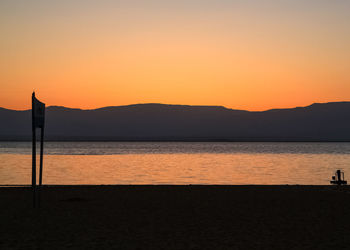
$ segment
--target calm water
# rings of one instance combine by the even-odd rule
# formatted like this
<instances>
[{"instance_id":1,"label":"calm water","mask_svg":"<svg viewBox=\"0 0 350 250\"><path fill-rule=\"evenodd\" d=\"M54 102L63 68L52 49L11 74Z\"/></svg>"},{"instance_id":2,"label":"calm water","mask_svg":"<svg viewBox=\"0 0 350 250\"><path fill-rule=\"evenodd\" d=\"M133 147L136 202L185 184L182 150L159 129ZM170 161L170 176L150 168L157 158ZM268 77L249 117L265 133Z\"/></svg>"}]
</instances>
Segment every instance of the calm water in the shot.
<instances>
[{"instance_id":1,"label":"calm water","mask_svg":"<svg viewBox=\"0 0 350 250\"><path fill-rule=\"evenodd\" d=\"M350 171L350 143L188 143L174 142L170 143L160 142L47 142L45 146L44 167L44 184L328 184L331 176L336 169L341 169L345 171L345 178ZM0 184L31 184L31 142L0 142Z\"/></svg>"}]
</instances>

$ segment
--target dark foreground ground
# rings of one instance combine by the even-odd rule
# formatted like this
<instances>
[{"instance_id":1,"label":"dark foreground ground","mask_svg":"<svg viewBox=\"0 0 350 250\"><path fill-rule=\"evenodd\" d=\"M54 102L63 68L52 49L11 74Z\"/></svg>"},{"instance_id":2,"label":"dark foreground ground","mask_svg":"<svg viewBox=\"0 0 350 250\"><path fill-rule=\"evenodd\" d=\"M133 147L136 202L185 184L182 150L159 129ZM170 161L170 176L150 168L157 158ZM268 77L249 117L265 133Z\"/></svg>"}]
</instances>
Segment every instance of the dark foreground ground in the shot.
<instances>
[{"instance_id":1,"label":"dark foreground ground","mask_svg":"<svg viewBox=\"0 0 350 250\"><path fill-rule=\"evenodd\" d=\"M41 196L41 209L32 209L32 194L30 188L0 188L0 249L172 249L350 249L350 188L339 188L327 186L88 186L84 187L73 186L69 187L44 187Z\"/></svg>"}]
</instances>

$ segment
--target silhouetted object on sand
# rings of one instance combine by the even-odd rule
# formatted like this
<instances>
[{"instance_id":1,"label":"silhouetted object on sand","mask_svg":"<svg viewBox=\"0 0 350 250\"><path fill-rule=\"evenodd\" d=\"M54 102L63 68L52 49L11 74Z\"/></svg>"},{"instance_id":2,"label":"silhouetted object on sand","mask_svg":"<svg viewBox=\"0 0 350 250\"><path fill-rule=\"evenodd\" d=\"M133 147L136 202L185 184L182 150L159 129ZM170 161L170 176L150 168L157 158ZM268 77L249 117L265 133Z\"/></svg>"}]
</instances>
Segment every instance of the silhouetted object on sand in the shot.
<instances>
[{"instance_id":1,"label":"silhouetted object on sand","mask_svg":"<svg viewBox=\"0 0 350 250\"><path fill-rule=\"evenodd\" d=\"M40 163L39 182L39 186L43 185L42 184L42 180L43 160L43 145L44 135L45 113L45 104L39 101L35 96L35 92L33 92L32 97L32 186L34 195L33 196L33 203L35 208L35 200L36 178L36 128L40 128L41 130L41 134L40 155Z\"/></svg>"},{"instance_id":2,"label":"silhouetted object on sand","mask_svg":"<svg viewBox=\"0 0 350 250\"><path fill-rule=\"evenodd\" d=\"M331 184L340 185L346 185L348 181L344 180L344 172L340 170L338 170L336 171L334 176L332 176L332 180L330 182Z\"/></svg>"}]
</instances>

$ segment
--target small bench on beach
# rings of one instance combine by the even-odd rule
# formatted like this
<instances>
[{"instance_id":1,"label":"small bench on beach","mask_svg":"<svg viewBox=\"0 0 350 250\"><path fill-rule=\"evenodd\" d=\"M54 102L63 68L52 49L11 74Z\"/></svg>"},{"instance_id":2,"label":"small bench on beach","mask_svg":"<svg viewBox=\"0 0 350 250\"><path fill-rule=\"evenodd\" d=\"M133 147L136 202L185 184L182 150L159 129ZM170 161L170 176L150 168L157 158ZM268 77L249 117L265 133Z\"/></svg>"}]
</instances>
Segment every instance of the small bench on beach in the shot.
<instances>
[{"instance_id":1,"label":"small bench on beach","mask_svg":"<svg viewBox=\"0 0 350 250\"><path fill-rule=\"evenodd\" d=\"M344 180L344 172L340 170L338 170L336 171L334 176L332 176L332 180L330 182L331 184L338 185L346 185L348 181Z\"/></svg>"}]
</instances>

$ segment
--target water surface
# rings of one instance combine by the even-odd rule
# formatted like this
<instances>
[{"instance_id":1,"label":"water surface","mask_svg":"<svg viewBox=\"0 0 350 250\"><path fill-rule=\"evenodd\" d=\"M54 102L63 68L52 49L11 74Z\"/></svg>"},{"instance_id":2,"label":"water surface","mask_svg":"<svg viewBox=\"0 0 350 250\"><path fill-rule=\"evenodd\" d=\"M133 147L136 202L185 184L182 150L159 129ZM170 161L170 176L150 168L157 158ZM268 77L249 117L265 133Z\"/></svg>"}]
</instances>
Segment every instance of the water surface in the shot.
<instances>
[{"instance_id":1,"label":"water surface","mask_svg":"<svg viewBox=\"0 0 350 250\"><path fill-rule=\"evenodd\" d=\"M350 143L240 143L166 142L46 142L45 146L44 169L44 184L51 184L328 184L331 176L336 169L341 169L345 171L345 175L350 172ZM31 184L31 142L0 142L0 184Z\"/></svg>"}]
</instances>

